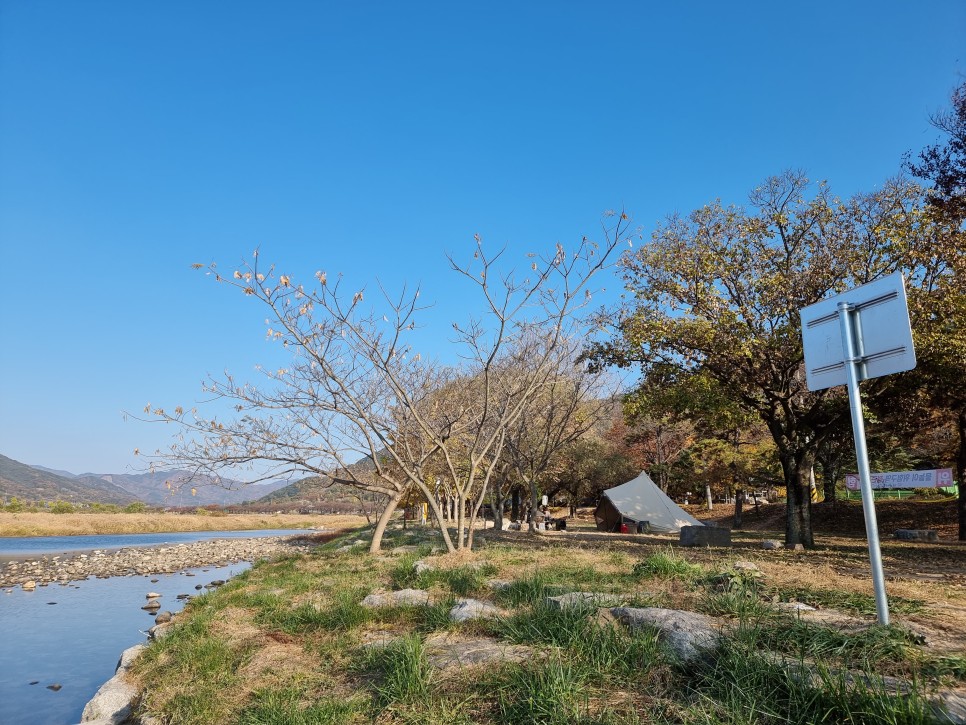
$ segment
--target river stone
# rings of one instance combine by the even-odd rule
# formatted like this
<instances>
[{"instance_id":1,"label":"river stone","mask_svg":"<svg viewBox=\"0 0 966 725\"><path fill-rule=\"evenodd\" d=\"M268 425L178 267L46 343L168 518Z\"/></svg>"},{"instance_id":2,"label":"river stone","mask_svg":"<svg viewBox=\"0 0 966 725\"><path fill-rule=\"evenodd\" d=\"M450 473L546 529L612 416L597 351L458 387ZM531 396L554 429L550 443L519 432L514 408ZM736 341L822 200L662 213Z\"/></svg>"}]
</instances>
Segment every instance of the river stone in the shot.
<instances>
[{"instance_id":1,"label":"river stone","mask_svg":"<svg viewBox=\"0 0 966 725\"><path fill-rule=\"evenodd\" d=\"M429 594L426 590L410 589L406 589L387 593L374 593L367 596L361 601L361 606L368 608L376 608L405 605L412 606L425 606L429 604Z\"/></svg>"},{"instance_id":2,"label":"river stone","mask_svg":"<svg viewBox=\"0 0 966 725\"><path fill-rule=\"evenodd\" d=\"M645 625L657 629L659 640L666 643L680 660L686 664L691 663L702 657L704 653L717 647L719 636L714 624L714 619L706 615L688 611L659 608L637 608L619 607L611 610L613 615L632 630Z\"/></svg>"},{"instance_id":3,"label":"river stone","mask_svg":"<svg viewBox=\"0 0 966 725\"><path fill-rule=\"evenodd\" d=\"M622 604L622 597L613 594L593 592L572 592L561 595L545 598L545 604L552 609L564 610L577 608L590 609L601 607L615 607Z\"/></svg>"},{"instance_id":4,"label":"river stone","mask_svg":"<svg viewBox=\"0 0 966 725\"><path fill-rule=\"evenodd\" d=\"M26 591L33 591L36 587L36 582L32 580L28 580L22 584L22 589Z\"/></svg>"},{"instance_id":5,"label":"river stone","mask_svg":"<svg viewBox=\"0 0 966 725\"><path fill-rule=\"evenodd\" d=\"M503 614L502 610L489 603L474 599L458 599L455 605L450 609L449 618L455 622L463 622L476 619L487 619L497 617Z\"/></svg>"},{"instance_id":6,"label":"river stone","mask_svg":"<svg viewBox=\"0 0 966 725\"><path fill-rule=\"evenodd\" d=\"M139 644L126 650L122 654L114 676L100 687L97 692L84 708L81 723L104 722L113 725L121 725L130 719L132 712L132 702L139 692L126 678L126 674L138 656L145 648L145 644Z\"/></svg>"},{"instance_id":7,"label":"river stone","mask_svg":"<svg viewBox=\"0 0 966 725\"><path fill-rule=\"evenodd\" d=\"M163 623L157 624L151 627L148 631L148 638L154 640L159 640L171 633L174 627L174 623L170 621Z\"/></svg>"},{"instance_id":8,"label":"river stone","mask_svg":"<svg viewBox=\"0 0 966 725\"><path fill-rule=\"evenodd\" d=\"M156 616L155 621L156 624L164 624L169 622L172 620L173 614L169 611L162 611Z\"/></svg>"},{"instance_id":9,"label":"river stone","mask_svg":"<svg viewBox=\"0 0 966 725\"><path fill-rule=\"evenodd\" d=\"M162 594L154 592L150 592L146 594L146 599L155 599L159 598L163 595Z\"/></svg>"}]
</instances>

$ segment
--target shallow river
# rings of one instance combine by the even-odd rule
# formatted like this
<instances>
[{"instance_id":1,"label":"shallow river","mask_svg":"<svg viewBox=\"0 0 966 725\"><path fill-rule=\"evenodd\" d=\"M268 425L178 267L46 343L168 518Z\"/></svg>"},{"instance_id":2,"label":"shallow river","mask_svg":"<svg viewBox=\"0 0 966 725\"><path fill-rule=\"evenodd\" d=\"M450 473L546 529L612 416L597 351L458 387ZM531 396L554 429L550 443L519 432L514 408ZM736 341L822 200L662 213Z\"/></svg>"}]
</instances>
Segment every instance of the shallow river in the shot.
<instances>
[{"instance_id":1,"label":"shallow river","mask_svg":"<svg viewBox=\"0 0 966 725\"><path fill-rule=\"evenodd\" d=\"M84 705L104 682L112 677L121 651L146 639L143 633L154 624L154 616L142 610L148 592L162 593L160 609L175 612L183 608L177 594L199 594L196 585L205 585L215 579L226 579L250 567L248 563L188 570L194 577L185 573L86 580L66 585L39 586L32 593L19 588L0 591L0 722L4 725L68 725L79 722ZM88 537L54 537L53 548L19 551L10 546L11 539L0 539L0 551L4 557L36 557L70 551L177 543L214 538L294 534L295 530L266 532L215 532ZM74 539L97 539L96 543L83 542L76 549Z\"/></svg>"}]
</instances>

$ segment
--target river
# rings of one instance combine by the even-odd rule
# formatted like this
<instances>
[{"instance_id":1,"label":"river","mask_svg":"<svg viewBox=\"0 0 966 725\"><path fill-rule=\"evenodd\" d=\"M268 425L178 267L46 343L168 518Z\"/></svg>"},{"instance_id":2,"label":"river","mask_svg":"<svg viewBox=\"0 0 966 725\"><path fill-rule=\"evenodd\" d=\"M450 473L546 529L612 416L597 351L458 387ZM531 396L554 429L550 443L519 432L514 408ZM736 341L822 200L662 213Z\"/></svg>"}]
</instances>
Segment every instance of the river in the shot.
<instances>
[{"instance_id":1,"label":"river","mask_svg":"<svg viewBox=\"0 0 966 725\"><path fill-rule=\"evenodd\" d=\"M203 586L216 579L227 579L249 567L248 562L221 567L203 567L173 574L86 579L66 585L39 586L33 592L17 588L0 591L0 722L4 725L69 725L79 722L84 705L104 682L112 677L121 651L146 639L144 632L154 624L154 615L142 610L148 592L161 593L161 609L174 612L183 608L177 594L198 595L197 585ZM82 537L39 537L27 539L0 539L0 556L7 558L30 558L83 550L146 546L221 538L273 536L306 532L277 531L209 532ZM26 549L18 549L14 542L25 542Z\"/></svg>"}]
</instances>

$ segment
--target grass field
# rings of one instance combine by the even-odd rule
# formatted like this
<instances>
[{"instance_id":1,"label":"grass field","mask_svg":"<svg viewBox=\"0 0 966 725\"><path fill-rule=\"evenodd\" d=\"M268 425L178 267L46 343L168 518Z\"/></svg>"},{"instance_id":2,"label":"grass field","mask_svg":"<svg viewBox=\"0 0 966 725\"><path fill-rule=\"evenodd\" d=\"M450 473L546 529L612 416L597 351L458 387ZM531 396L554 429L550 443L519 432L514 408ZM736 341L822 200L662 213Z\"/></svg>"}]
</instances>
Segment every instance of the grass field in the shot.
<instances>
[{"instance_id":1,"label":"grass field","mask_svg":"<svg viewBox=\"0 0 966 725\"><path fill-rule=\"evenodd\" d=\"M681 549L671 537L595 536L583 519L572 530L534 537L516 532L484 532L485 546L475 553L432 554L440 539L429 530L389 531L385 546L410 545L401 555L369 556L364 545L343 546L368 535L357 531L314 552L256 566L221 589L192 600L172 634L151 645L135 670L145 688L139 707L169 723L418 723L597 724L650 723L933 723L927 697L935 688L966 688L966 559L960 546L889 544L884 548L893 625L877 626L864 542L854 537L830 538L814 551L763 551L752 534L729 549ZM547 606L545 596L569 591L609 592L634 605L681 609L713 615L722 627L723 641L716 653L688 666L677 660L650 629L630 632L592 609L561 611ZM529 654L518 661L440 669L431 663L440 637L447 641L489 640L503 647L527 647ZM412 587L430 591L430 606L365 610L359 603L368 593ZM504 609L498 619L453 624L448 610L460 596L486 600ZM800 602L817 608L807 619L779 610L781 602ZM739 560L753 562L761 572L749 575L732 566ZM429 561L433 570L416 573L415 560ZM492 589L490 579L504 580L505 589ZM897 680L911 684L897 695Z\"/></svg>"},{"instance_id":2,"label":"grass field","mask_svg":"<svg viewBox=\"0 0 966 725\"><path fill-rule=\"evenodd\" d=\"M129 534L167 532L278 529L340 528L360 526L366 522L363 517L283 514L236 514L215 516L194 514L152 513L129 514L125 513L60 514L46 513L14 513L0 512L0 536L18 537L33 536L60 536L106 534Z\"/></svg>"}]
</instances>

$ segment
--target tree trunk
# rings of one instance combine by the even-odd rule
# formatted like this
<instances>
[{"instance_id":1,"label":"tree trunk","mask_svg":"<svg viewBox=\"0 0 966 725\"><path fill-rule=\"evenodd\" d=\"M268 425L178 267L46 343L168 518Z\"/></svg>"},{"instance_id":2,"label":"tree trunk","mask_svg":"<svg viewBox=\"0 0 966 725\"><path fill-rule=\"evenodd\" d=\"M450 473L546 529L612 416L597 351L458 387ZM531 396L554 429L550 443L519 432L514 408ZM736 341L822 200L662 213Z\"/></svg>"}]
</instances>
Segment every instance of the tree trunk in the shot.
<instances>
[{"instance_id":1,"label":"tree trunk","mask_svg":"<svg viewBox=\"0 0 966 725\"><path fill-rule=\"evenodd\" d=\"M712 512L713 508L713 504L712 493L710 483L706 483L705 488L706 500L707 510Z\"/></svg>"},{"instance_id":2,"label":"tree trunk","mask_svg":"<svg viewBox=\"0 0 966 725\"><path fill-rule=\"evenodd\" d=\"M743 489L738 488L735 493L735 509L733 525L733 529L740 529L742 526L742 512L745 494Z\"/></svg>"},{"instance_id":3,"label":"tree trunk","mask_svg":"<svg viewBox=\"0 0 966 725\"><path fill-rule=\"evenodd\" d=\"M823 486L824 502L830 502L834 504L836 500L836 493L835 488L838 475L837 467L827 460L822 462Z\"/></svg>"},{"instance_id":4,"label":"tree trunk","mask_svg":"<svg viewBox=\"0 0 966 725\"><path fill-rule=\"evenodd\" d=\"M502 487L494 485L492 492L491 499L493 511L494 528L499 531L503 529L504 523L503 512L504 504L506 497L503 493Z\"/></svg>"},{"instance_id":5,"label":"tree trunk","mask_svg":"<svg viewBox=\"0 0 966 725\"><path fill-rule=\"evenodd\" d=\"M537 515L540 510L540 500L538 488L535 481L529 481L528 483L530 494L530 516L529 529L530 533L536 533L536 521Z\"/></svg>"},{"instance_id":6,"label":"tree trunk","mask_svg":"<svg viewBox=\"0 0 966 725\"><path fill-rule=\"evenodd\" d=\"M811 521L811 502L809 493L808 472L811 465L812 455L801 452L797 454L781 454L781 460L786 488L786 531L785 544L787 548L794 548L795 545L800 544L807 548L814 548L814 542Z\"/></svg>"},{"instance_id":7,"label":"tree trunk","mask_svg":"<svg viewBox=\"0 0 966 725\"><path fill-rule=\"evenodd\" d=\"M520 488L517 484L512 490L511 495L511 521L521 521L521 503Z\"/></svg>"},{"instance_id":8,"label":"tree trunk","mask_svg":"<svg viewBox=\"0 0 966 725\"><path fill-rule=\"evenodd\" d=\"M957 458L957 465L958 499L957 505L958 521L958 539L966 542L966 482L964 478L966 474L966 407L959 412L958 421L959 447Z\"/></svg>"},{"instance_id":9,"label":"tree trunk","mask_svg":"<svg viewBox=\"0 0 966 725\"><path fill-rule=\"evenodd\" d=\"M369 554L376 554L380 552L382 539L388 524L396 510L401 499L401 493L393 496L387 501L386 505L377 522L369 550Z\"/></svg>"}]
</instances>

